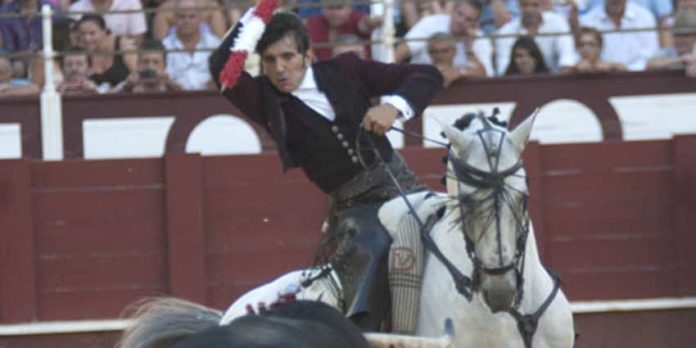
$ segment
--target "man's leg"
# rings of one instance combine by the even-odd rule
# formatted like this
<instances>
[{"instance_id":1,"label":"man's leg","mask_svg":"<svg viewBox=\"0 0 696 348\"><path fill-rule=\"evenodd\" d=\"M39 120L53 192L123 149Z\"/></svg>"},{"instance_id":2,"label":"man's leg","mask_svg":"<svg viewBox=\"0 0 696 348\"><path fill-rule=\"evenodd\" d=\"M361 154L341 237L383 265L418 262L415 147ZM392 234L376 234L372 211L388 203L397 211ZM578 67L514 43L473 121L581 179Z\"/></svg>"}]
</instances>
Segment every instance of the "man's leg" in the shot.
<instances>
[{"instance_id":1,"label":"man's leg","mask_svg":"<svg viewBox=\"0 0 696 348\"><path fill-rule=\"evenodd\" d=\"M421 284L423 268L423 250L418 223L411 213L407 213L400 222L397 229L392 235L393 239L390 251L389 262L389 279L392 301L391 309L392 317L392 332L404 334L414 334L416 329L418 310L420 302Z\"/></svg>"}]
</instances>

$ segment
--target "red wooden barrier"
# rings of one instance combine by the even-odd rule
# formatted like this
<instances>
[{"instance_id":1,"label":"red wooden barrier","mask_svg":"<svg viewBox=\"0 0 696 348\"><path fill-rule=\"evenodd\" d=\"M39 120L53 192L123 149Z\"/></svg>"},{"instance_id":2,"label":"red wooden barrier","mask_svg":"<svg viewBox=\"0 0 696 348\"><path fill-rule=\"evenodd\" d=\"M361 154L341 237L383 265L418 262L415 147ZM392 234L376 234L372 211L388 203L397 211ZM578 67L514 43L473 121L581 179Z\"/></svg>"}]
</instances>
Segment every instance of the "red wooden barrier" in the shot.
<instances>
[{"instance_id":1,"label":"red wooden barrier","mask_svg":"<svg viewBox=\"0 0 696 348\"><path fill-rule=\"evenodd\" d=\"M247 289L287 271L310 264L322 221L328 211L328 200L297 171L283 176L275 154L249 156L203 157L195 155L170 155L162 159L44 162L0 161L0 221L3 227L0 242L0 321L8 323L32 320L73 320L117 317L125 305L147 295L170 294L221 308ZM564 277L566 291L572 300L642 298L696 295L696 285L692 276L696 258L689 250L694 244L696 188L695 135L662 141L541 146L531 143L525 156L531 187L531 208L538 241L545 262ZM440 189L442 149L408 149L403 152L416 172L431 188Z\"/></svg>"}]
</instances>

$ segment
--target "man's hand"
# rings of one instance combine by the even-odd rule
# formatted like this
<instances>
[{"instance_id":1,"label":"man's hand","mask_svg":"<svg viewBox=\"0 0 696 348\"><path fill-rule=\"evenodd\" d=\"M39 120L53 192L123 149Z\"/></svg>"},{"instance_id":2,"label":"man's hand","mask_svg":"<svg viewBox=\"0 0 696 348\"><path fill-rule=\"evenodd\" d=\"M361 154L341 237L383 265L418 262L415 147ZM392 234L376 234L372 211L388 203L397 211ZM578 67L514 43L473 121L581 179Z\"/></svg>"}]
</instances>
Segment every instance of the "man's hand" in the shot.
<instances>
[{"instance_id":1,"label":"man's hand","mask_svg":"<svg viewBox=\"0 0 696 348\"><path fill-rule=\"evenodd\" d=\"M370 108L365 115L363 122L363 127L366 131L370 131L383 137L395 121L400 111L390 104L381 104L381 105Z\"/></svg>"}]
</instances>

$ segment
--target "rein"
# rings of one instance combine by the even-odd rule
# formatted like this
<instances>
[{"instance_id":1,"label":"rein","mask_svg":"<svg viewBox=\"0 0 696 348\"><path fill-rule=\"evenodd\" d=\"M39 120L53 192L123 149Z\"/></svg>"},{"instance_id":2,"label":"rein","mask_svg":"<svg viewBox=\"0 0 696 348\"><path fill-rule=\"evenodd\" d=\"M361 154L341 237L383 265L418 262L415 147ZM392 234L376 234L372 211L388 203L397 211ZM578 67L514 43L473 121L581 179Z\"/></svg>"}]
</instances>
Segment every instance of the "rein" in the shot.
<instances>
[{"instance_id":1,"label":"rein","mask_svg":"<svg viewBox=\"0 0 696 348\"><path fill-rule=\"evenodd\" d=\"M399 195L405 203L410 213L415 219L421 233L421 237L425 248L433 254L445 267L453 278L457 291L469 301L472 300L473 293L472 289L473 285L472 279L464 274L448 260L437 246L429 233L437 220L437 216L431 216L425 223L421 220L413 206L406 196L405 192L388 166L384 166L390 179L397 189ZM361 146L359 141L365 130L361 127L356 138L357 155L362 165L366 167L362 155ZM382 163L387 163L378 151L371 136L367 135L366 137L370 147Z\"/></svg>"}]
</instances>

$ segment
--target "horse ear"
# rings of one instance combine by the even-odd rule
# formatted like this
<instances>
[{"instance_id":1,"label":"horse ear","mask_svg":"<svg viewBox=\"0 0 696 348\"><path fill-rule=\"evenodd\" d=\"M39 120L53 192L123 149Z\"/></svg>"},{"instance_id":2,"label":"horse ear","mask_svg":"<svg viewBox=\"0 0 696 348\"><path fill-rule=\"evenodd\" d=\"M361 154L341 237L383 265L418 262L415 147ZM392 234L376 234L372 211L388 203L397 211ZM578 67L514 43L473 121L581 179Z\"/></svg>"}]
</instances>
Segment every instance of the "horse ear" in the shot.
<instances>
[{"instance_id":1,"label":"horse ear","mask_svg":"<svg viewBox=\"0 0 696 348\"><path fill-rule=\"evenodd\" d=\"M466 142L464 136L462 132L456 128L443 121L436 119L440 125L450 143L462 151L465 147Z\"/></svg>"},{"instance_id":2,"label":"horse ear","mask_svg":"<svg viewBox=\"0 0 696 348\"><path fill-rule=\"evenodd\" d=\"M536 117L538 113L539 109L537 108L533 114L529 116L511 132L510 136L511 140L515 146L521 153L526 145L529 139L530 134Z\"/></svg>"}]
</instances>

